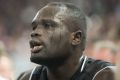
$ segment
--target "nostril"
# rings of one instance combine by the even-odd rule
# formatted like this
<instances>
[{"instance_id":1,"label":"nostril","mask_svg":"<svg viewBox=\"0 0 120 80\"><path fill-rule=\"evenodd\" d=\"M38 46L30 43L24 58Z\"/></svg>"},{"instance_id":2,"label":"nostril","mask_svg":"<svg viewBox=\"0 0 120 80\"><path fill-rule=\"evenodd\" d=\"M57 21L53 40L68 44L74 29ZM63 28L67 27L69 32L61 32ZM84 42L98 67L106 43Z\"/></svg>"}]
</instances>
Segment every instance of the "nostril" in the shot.
<instances>
[{"instance_id":1,"label":"nostril","mask_svg":"<svg viewBox=\"0 0 120 80\"><path fill-rule=\"evenodd\" d=\"M31 37L40 36L40 34L33 32L31 33Z\"/></svg>"}]
</instances>

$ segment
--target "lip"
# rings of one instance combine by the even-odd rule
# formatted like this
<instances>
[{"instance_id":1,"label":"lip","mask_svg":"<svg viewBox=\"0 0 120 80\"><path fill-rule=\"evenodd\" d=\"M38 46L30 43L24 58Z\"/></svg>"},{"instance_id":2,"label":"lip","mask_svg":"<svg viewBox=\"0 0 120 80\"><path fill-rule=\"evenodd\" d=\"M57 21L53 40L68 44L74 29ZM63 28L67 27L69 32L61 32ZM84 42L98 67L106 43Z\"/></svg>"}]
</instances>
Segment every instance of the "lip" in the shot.
<instances>
[{"instance_id":1,"label":"lip","mask_svg":"<svg viewBox=\"0 0 120 80\"><path fill-rule=\"evenodd\" d=\"M43 44L41 42L33 40L31 40L30 43L31 52L33 53L37 53L40 52L43 47Z\"/></svg>"},{"instance_id":2,"label":"lip","mask_svg":"<svg viewBox=\"0 0 120 80\"><path fill-rule=\"evenodd\" d=\"M40 46L36 46L33 48L31 48L31 52L33 53L37 53L40 52L43 47L41 44Z\"/></svg>"}]
</instances>

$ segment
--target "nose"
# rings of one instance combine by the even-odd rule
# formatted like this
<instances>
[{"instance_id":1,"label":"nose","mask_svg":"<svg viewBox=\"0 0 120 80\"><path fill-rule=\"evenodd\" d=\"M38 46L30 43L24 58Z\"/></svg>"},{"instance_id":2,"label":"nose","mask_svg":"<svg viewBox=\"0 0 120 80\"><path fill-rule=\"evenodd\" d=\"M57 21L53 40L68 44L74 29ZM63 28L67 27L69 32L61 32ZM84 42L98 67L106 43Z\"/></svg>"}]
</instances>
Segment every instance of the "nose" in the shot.
<instances>
[{"instance_id":1,"label":"nose","mask_svg":"<svg viewBox=\"0 0 120 80\"><path fill-rule=\"evenodd\" d=\"M38 32L33 31L31 34L31 37L37 37L42 35L37 33Z\"/></svg>"}]
</instances>

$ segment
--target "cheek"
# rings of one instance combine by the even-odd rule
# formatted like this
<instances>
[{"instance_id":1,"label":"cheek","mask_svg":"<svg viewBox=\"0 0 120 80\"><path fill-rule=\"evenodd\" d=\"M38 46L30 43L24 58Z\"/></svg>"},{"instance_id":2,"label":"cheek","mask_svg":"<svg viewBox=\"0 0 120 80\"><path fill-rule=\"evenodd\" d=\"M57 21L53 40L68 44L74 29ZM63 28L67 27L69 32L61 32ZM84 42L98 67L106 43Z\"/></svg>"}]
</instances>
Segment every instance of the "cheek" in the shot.
<instances>
[{"instance_id":1,"label":"cheek","mask_svg":"<svg viewBox=\"0 0 120 80\"><path fill-rule=\"evenodd\" d=\"M68 31L68 30L64 28L59 28L55 29L55 30L52 35L52 38L55 42L60 43L61 43L68 39L68 34L69 36Z\"/></svg>"},{"instance_id":2,"label":"cheek","mask_svg":"<svg viewBox=\"0 0 120 80\"><path fill-rule=\"evenodd\" d=\"M69 32L65 27L61 28L63 27L57 28L57 26L54 30L50 30L46 32L45 33L44 40L42 40L46 43L45 44L46 49L45 47L46 50L45 51L50 54L52 54L63 51L66 49L67 51L67 49L70 45L70 40L69 42L70 34Z\"/></svg>"},{"instance_id":3,"label":"cheek","mask_svg":"<svg viewBox=\"0 0 120 80\"><path fill-rule=\"evenodd\" d=\"M54 45L54 48L60 48L64 46L68 43L69 43L69 33L67 29L63 28L57 28L59 29L54 29L56 30L52 33L51 40L52 45Z\"/></svg>"}]
</instances>

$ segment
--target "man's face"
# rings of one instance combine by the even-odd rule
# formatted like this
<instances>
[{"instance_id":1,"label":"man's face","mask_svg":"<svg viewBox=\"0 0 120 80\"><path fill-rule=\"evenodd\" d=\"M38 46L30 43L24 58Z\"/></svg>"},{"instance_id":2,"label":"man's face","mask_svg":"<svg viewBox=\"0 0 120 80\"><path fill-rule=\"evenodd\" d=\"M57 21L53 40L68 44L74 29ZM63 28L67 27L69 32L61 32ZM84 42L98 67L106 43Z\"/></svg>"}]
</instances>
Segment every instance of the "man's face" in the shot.
<instances>
[{"instance_id":1,"label":"man's face","mask_svg":"<svg viewBox=\"0 0 120 80\"><path fill-rule=\"evenodd\" d=\"M39 11L33 20L32 24L33 30L31 34L31 38L32 40L30 41L31 51L31 61L39 64L46 64L50 62L51 61L58 61L63 60L70 56L71 51L69 50L73 50L71 48L71 44L70 33L69 31L62 21L64 16L65 15L61 15L64 13L58 11L55 7L53 7L47 6L49 7L45 7Z\"/></svg>"}]
</instances>

